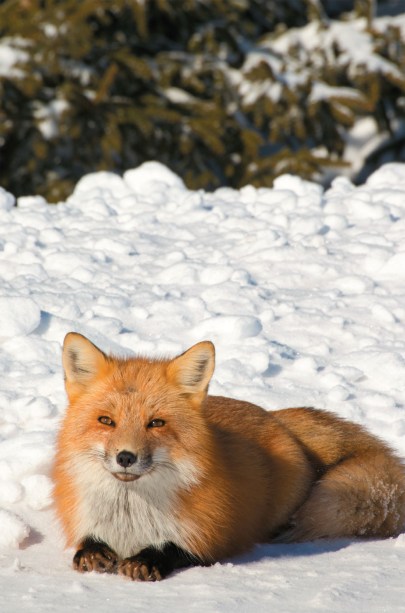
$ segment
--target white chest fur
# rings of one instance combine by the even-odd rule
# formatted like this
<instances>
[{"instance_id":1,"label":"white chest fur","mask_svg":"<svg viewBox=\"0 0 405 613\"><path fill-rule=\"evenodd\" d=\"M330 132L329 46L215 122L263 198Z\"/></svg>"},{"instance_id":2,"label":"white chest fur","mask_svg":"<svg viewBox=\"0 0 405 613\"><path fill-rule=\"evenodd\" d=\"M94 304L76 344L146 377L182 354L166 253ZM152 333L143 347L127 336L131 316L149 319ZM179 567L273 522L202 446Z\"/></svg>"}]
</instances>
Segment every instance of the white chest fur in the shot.
<instances>
[{"instance_id":1,"label":"white chest fur","mask_svg":"<svg viewBox=\"0 0 405 613\"><path fill-rule=\"evenodd\" d=\"M80 471L72 470L80 496L77 511L77 542L91 536L108 544L122 559L138 553L142 548L153 545L158 547L169 541L186 548L186 537L191 527L179 521L175 514L176 496L179 487L183 487L182 474L173 469L156 471L143 476L137 481L126 483L117 480L99 464L92 462L91 470L84 470L81 462Z\"/></svg>"}]
</instances>

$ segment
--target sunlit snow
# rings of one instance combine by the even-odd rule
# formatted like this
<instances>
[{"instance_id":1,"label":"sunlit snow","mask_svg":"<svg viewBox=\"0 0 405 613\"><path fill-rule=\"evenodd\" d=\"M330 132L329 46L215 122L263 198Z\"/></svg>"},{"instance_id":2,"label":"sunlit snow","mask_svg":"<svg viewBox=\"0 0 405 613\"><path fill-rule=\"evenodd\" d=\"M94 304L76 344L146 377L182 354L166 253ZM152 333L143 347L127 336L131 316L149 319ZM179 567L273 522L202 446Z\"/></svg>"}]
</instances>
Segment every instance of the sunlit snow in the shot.
<instances>
[{"instance_id":1,"label":"sunlit snow","mask_svg":"<svg viewBox=\"0 0 405 613\"><path fill-rule=\"evenodd\" d=\"M342 541L283 546L261 545L245 556L208 567L180 571L158 585L130 583L117 576L79 575L71 569L72 551L64 551L62 538L52 513L50 472L56 430L66 405L60 356L64 336L70 329L83 333L104 350L122 354L175 355L197 341L210 338L217 347L217 367L210 391L259 403L268 410L295 405L310 405L330 409L367 427L405 455L405 165L391 164L380 169L358 188L345 178L336 178L330 190L288 175L278 178L273 189L245 187L238 191L223 187L212 193L189 191L179 177L153 161L119 176L105 172L84 176L67 202L52 207L38 196L20 198L15 208L13 197L0 189L0 579L0 610L4 613L14 611L156 611L241 612L279 611L397 611L404 610L405 535L382 542Z\"/></svg>"}]
</instances>

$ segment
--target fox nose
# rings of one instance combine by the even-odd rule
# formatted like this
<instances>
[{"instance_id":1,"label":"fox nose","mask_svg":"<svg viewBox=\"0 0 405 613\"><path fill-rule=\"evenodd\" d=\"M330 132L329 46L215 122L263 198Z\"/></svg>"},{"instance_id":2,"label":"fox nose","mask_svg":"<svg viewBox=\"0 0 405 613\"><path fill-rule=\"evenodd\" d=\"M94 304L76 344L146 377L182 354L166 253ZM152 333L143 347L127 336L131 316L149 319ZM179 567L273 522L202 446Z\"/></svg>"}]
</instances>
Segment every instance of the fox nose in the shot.
<instances>
[{"instance_id":1,"label":"fox nose","mask_svg":"<svg viewBox=\"0 0 405 613\"><path fill-rule=\"evenodd\" d=\"M117 454L116 459L117 463L124 468L127 468L134 464L137 460L137 456L135 455L131 452L124 450Z\"/></svg>"}]
</instances>

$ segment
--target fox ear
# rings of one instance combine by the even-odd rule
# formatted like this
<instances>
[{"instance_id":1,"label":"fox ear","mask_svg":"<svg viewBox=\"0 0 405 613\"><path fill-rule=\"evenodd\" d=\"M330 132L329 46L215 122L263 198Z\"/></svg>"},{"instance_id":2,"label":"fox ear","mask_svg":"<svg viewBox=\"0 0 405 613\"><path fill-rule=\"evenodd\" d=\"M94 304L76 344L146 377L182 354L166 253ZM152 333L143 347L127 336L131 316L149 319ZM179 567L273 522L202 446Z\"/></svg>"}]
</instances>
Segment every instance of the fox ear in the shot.
<instances>
[{"instance_id":1,"label":"fox ear","mask_svg":"<svg viewBox=\"0 0 405 613\"><path fill-rule=\"evenodd\" d=\"M202 401L206 393L208 385L213 373L215 364L215 349L213 344L209 341L203 341L193 346L188 350L170 362L167 371L168 379L179 386L183 392L196 396L196 400Z\"/></svg>"},{"instance_id":2,"label":"fox ear","mask_svg":"<svg viewBox=\"0 0 405 613\"><path fill-rule=\"evenodd\" d=\"M80 334L71 332L66 335L63 346L62 360L65 376L65 384L68 395L71 400L82 393L88 385L100 375L107 371L108 359L106 355L85 337Z\"/></svg>"}]
</instances>

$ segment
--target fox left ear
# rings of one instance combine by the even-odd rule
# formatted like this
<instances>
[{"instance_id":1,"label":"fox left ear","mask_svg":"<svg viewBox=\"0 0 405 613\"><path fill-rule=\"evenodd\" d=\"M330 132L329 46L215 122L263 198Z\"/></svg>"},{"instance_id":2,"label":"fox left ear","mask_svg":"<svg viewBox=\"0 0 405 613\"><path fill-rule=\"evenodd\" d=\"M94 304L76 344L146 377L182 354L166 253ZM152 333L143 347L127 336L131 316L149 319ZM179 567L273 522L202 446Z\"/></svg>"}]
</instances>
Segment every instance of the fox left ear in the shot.
<instances>
[{"instance_id":1,"label":"fox left ear","mask_svg":"<svg viewBox=\"0 0 405 613\"><path fill-rule=\"evenodd\" d=\"M67 334L64 340L62 359L65 376L65 384L67 393L71 401L85 391L86 388L95 380L107 372L108 368L108 357L90 341L85 337L80 334L71 332Z\"/></svg>"},{"instance_id":2,"label":"fox left ear","mask_svg":"<svg viewBox=\"0 0 405 613\"><path fill-rule=\"evenodd\" d=\"M205 395L215 367L215 349L213 344L209 341L203 341L193 346L188 350L170 362L167 369L167 373L168 379L179 386L184 393L195 395L196 400L202 401Z\"/></svg>"}]
</instances>

